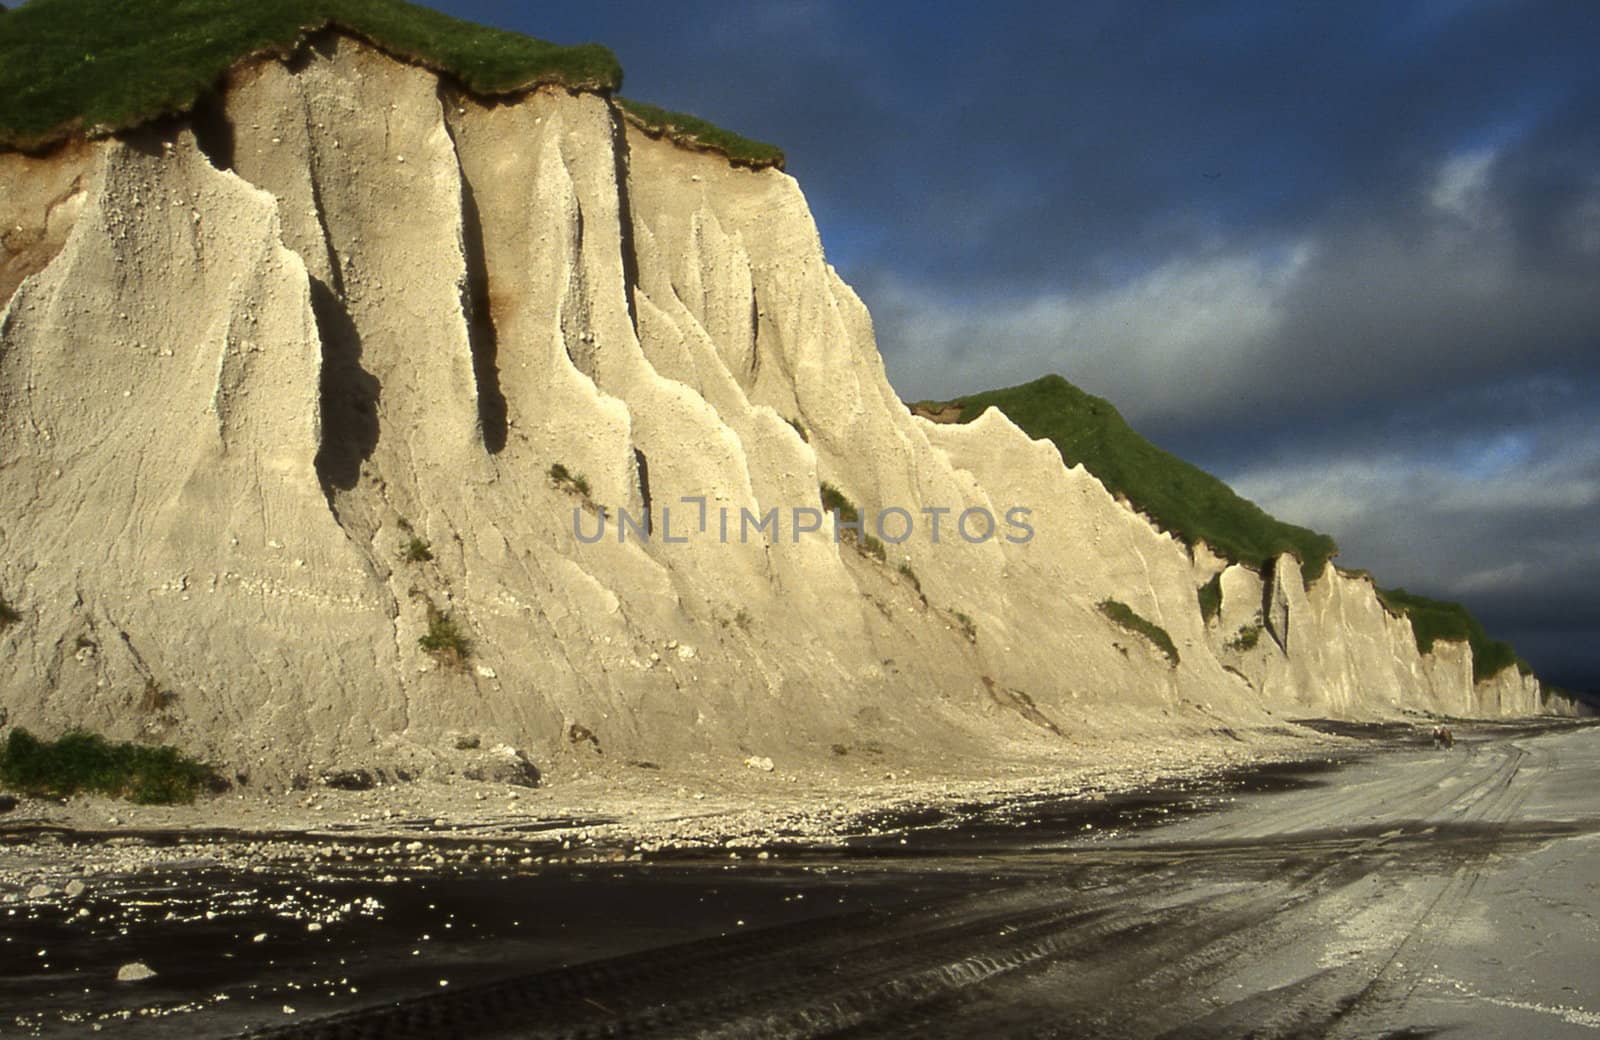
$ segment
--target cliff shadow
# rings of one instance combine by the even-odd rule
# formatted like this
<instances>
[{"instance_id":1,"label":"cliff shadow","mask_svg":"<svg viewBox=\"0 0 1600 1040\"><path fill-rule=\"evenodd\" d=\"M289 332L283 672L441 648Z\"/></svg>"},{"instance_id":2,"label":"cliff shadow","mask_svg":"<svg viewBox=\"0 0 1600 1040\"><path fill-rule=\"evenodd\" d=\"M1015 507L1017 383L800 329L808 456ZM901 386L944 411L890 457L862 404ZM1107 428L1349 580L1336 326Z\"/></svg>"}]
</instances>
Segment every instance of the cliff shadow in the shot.
<instances>
[{"instance_id":1,"label":"cliff shadow","mask_svg":"<svg viewBox=\"0 0 1600 1040\"><path fill-rule=\"evenodd\" d=\"M610 103L611 112L614 172L618 196L621 260L623 268L625 302L636 336L638 333L638 318L635 294L640 281L631 204L631 156L626 133L626 121L618 105L614 101Z\"/></svg>"},{"instance_id":2,"label":"cliff shadow","mask_svg":"<svg viewBox=\"0 0 1600 1040\"><path fill-rule=\"evenodd\" d=\"M236 148L236 135L234 126L226 111L225 98L221 91L211 90L202 94L193 107L190 116L190 127L198 147L214 168L220 171L233 171Z\"/></svg>"},{"instance_id":3,"label":"cliff shadow","mask_svg":"<svg viewBox=\"0 0 1600 1040\"><path fill-rule=\"evenodd\" d=\"M478 397L479 420L485 447L492 454L498 454L506 445L508 433L508 405L499 382L497 333L494 325L482 223L473 189L463 170L461 177L463 230L463 242L467 280L463 301Z\"/></svg>"},{"instance_id":4,"label":"cliff shadow","mask_svg":"<svg viewBox=\"0 0 1600 1040\"><path fill-rule=\"evenodd\" d=\"M372 456L379 439L378 403L381 395L380 380L361 366L362 345L359 333L339 297L320 278L310 278L313 310L322 344L323 359L320 390L322 443L313 463L325 492L331 500L335 490L352 490L359 480L362 464Z\"/></svg>"}]
</instances>

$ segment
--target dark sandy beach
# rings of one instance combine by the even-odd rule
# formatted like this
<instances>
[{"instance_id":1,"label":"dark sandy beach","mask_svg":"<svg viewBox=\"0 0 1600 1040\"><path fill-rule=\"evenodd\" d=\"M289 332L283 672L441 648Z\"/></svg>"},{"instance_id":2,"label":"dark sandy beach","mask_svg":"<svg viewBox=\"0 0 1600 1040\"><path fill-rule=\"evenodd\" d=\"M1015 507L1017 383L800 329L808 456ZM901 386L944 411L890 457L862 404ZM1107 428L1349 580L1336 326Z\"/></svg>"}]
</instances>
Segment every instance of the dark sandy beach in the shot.
<instances>
[{"instance_id":1,"label":"dark sandy beach","mask_svg":"<svg viewBox=\"0 0 1600 1040\"><path fill-rule=\"evenodd\" d=\"M1009 801L880 816L834 844L712 854L682 848L618 863L552 864L526 856L438 868L430 840L379 861L358 856L241 865L236 858L200 855L7 905L0 951L0 1029L7 1035L232 1035L259 1030L287 1036L1170 1036L1587 1035L1600 1025L1600 994L1585 964L1600 933L1600 808L1591 797L1600 776L1600 740L1592 727L1467 727L1454 751L1439 751L1409 727L1343 727L1344 752L1119 794ZM43 841L64 857L102 841L152 841L10 828L9 854ZM140 981L116 981L119 968L138 961L157 973ZM522 852L547 851L532 834Z\"/></svg>"}]
</instances>

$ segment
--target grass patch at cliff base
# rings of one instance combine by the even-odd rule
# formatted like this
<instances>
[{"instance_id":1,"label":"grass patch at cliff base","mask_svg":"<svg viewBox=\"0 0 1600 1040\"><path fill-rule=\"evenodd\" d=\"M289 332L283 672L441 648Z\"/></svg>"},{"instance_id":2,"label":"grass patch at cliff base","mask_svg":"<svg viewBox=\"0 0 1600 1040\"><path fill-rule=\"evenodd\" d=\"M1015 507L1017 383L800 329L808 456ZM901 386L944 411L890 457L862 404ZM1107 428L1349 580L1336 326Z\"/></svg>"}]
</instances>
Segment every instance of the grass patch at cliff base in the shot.
<instances>
[{"instance_id":1,"label":"grass patch at cliff base","mask_svg":"<svg viewBox=\"0 0 1600 1040\"><path fill-rule=\"evenodd\" d=\"M191 803L202 790L215 790L226 786L215 770L171 747L109 742L99 735L83 731L72 731L53 741L43 741L24 729L14 729L0 746L0 785L29 795L63 797L87 792L122 798L141 804Z\"/></svg>"}]
</instances>

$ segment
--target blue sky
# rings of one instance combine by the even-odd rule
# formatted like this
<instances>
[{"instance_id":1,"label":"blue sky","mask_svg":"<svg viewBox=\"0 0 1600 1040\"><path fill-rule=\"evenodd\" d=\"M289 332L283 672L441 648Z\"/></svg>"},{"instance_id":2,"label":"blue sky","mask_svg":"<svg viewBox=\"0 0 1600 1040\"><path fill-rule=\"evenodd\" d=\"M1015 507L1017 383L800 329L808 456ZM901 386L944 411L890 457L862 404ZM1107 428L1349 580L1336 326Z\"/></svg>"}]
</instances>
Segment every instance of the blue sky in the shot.
<instances>
[{"instance_id":1,"label":"blue sky","mask_svg":"<svg viewBox=\"0 0 1600 1040\"><path fill-rule=\"evenodd\" d=\"M436 0L443 11L567 43L598 40L619 54L629 95L696 114L784 147L817 217L830 258L871 307L891 380L904 398L946 397L1057 372L1114 402L1151 439L1219 474L1278 515L1331 532L1343 545L1342 564L1372 568L1383 582L1464 601L1557 681L1596 689L1600 681L1600 131L1600 4L1495 0L1304 2L843 3L826 0L538 5Z\"/></svg>"}]
</instances>

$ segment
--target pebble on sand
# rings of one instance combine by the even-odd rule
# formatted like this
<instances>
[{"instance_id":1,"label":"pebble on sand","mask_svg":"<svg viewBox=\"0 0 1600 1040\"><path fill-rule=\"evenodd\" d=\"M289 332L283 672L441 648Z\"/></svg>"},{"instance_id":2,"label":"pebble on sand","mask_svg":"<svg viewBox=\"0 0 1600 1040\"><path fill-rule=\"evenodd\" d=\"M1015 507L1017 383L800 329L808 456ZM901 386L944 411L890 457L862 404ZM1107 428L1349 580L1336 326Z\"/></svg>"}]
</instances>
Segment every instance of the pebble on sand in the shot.
<instances>
[{"instance_id":1,"label":"pebble on sand","mask_svg":"<svg viewBox=\"0 0 1600 1040\"><path fill-rule=\"evenodd\" d=\"M154 977L157 973L144 963L136 961L125 964L119 968L116 976L118 981L127 982L135 982Z\"/></svg>"}]
</instances>

